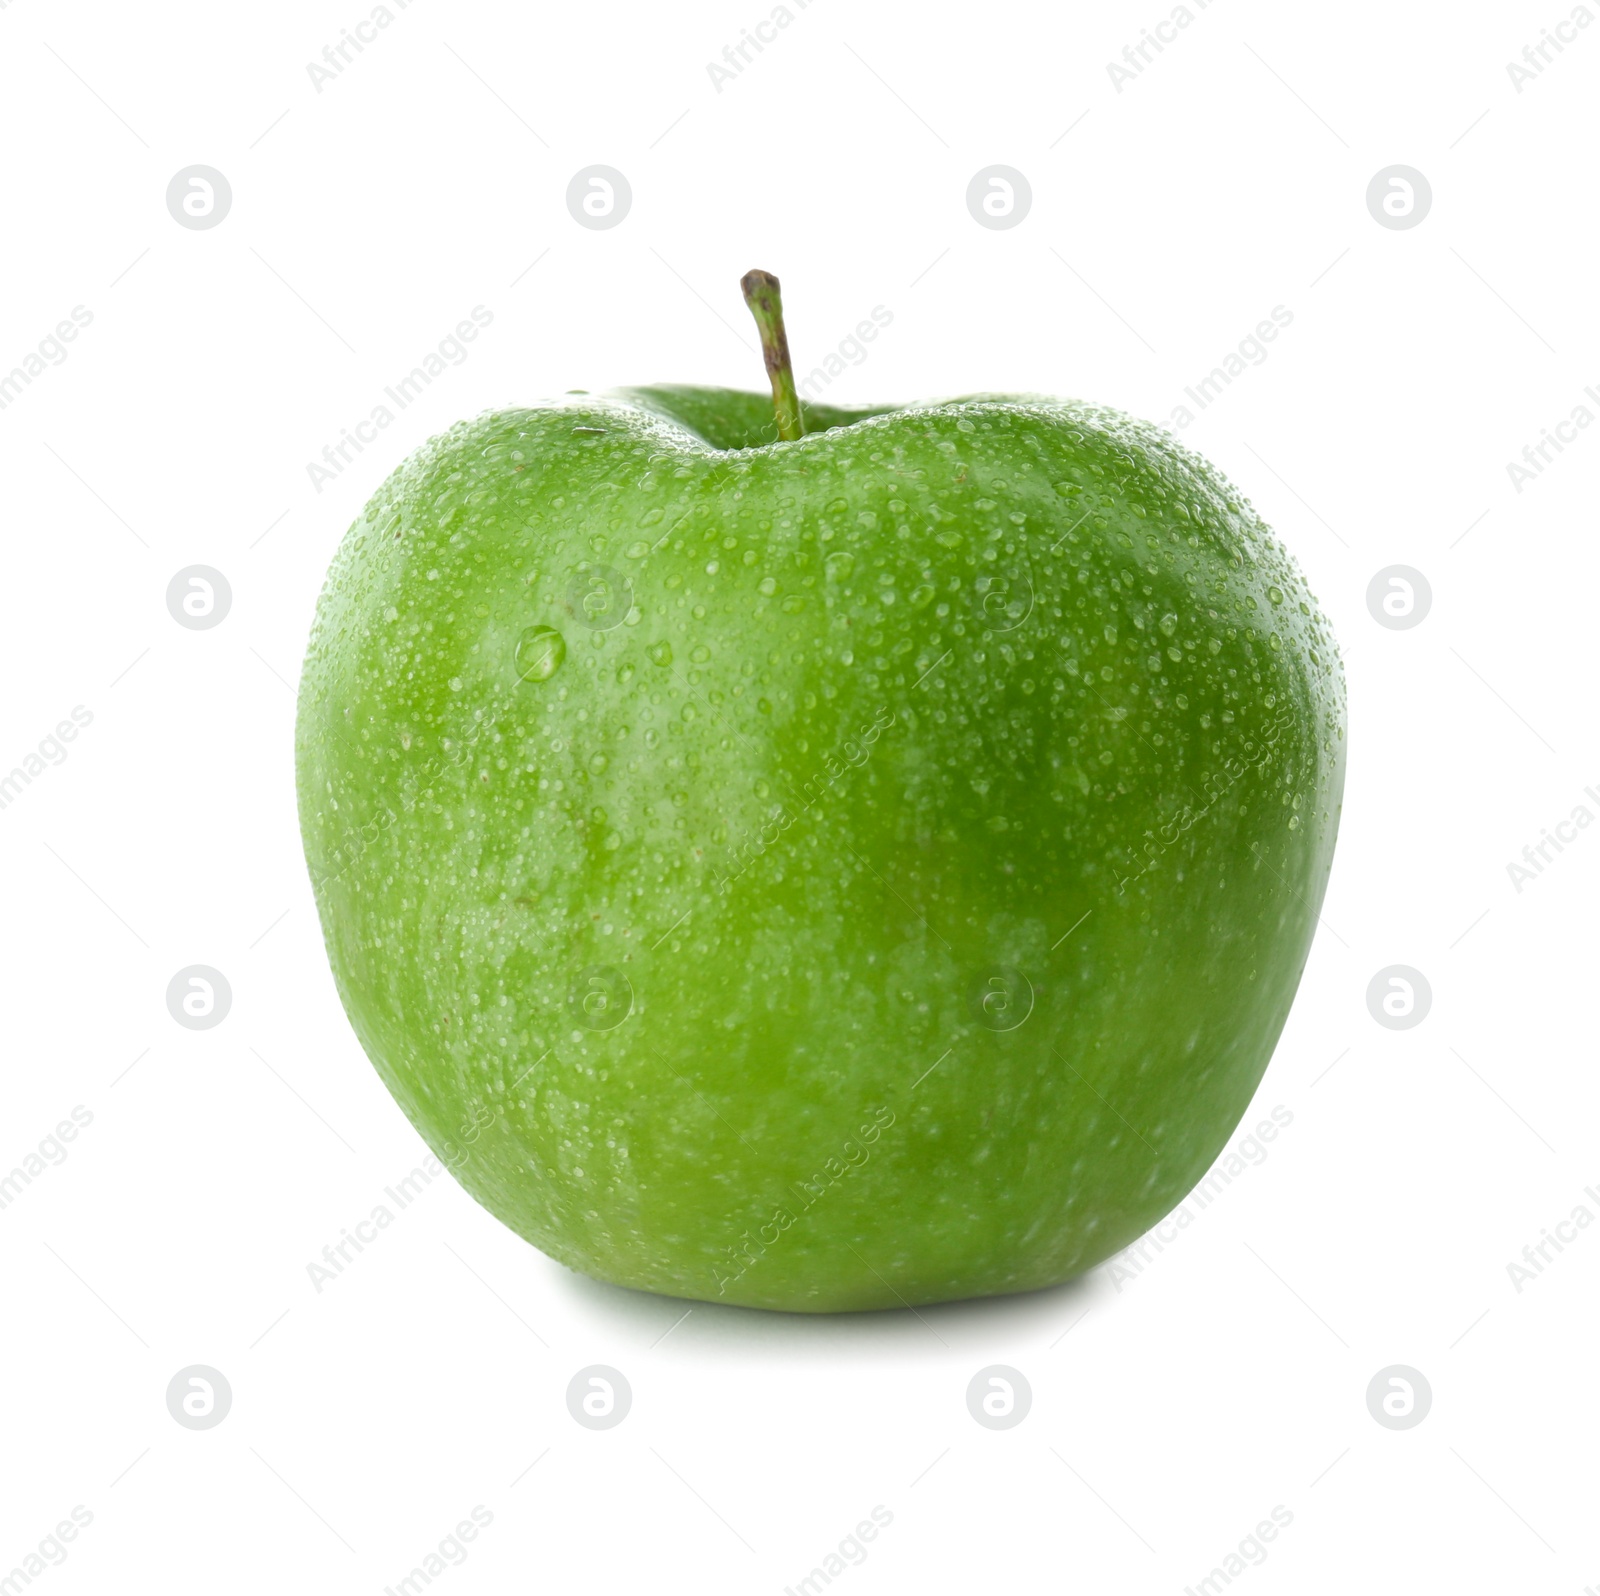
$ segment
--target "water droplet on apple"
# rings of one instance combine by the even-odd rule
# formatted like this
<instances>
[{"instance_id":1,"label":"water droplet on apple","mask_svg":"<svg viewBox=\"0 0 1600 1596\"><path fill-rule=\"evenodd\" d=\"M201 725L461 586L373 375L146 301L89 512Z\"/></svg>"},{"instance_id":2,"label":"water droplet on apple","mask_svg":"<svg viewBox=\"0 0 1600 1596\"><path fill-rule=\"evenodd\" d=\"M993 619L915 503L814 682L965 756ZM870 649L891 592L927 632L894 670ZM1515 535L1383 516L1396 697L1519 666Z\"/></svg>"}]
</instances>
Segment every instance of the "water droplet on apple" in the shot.
<instances>
[{"instance_id":1,"label":"water droplet on apple","mask_svg":"<svg viewBox=\"0 0 1600 1596\"><path fill-rule=\"evenodd\" d=\"M769 597L775 593L777 585L775 577L767 576L758 585L758 590L761 595Z\"/></svg>"},{"instance_id":2,"label":"water droplet on apple","mask_svg":"<svg viewBox=\"0 0 1600 1596\"><path fill-rule=\"evenodd\" d=\"M847 551L836 551L827 556L825 562L825 572L830 581L847 581L853 572L855 563L854 556Z\"/></svg>"},{"instance_id":3,"label":"water droplet on apple","mask_svg":"<svg viewBox=\"0 0 1600 1596\"><path fill-rule=\"evenodd\" d=\"M663 667L671 666L673 659L673 652L670 642L665 639L649 646L648 652L650 659L657 665Z\"/></svg>"},{"instance_id":4,"label":"water droplet on apple","mask_svg":"<svg viewBox=\"0 0 1600 1596\"><path fill-rule=\"evenodd\" d=\"M548 626L532 626L523 631L516 650L516 662L520 678L524 681L533 682L548 680L559 669L566 656L566 643L560 633Z\"/></svg>"},{"instance_id":5,"label":"water droplet on apple","mask_svg":"<svg viewBox=\"0 0 1600 1596\"><path fill-rule=\"evenodd\" d=\"M1284 599L1284 595L1281 589L1275 585L1268 587L1268 596L1271 603L1275 606L1281 605Z\"/></svg>"}]
</instances>

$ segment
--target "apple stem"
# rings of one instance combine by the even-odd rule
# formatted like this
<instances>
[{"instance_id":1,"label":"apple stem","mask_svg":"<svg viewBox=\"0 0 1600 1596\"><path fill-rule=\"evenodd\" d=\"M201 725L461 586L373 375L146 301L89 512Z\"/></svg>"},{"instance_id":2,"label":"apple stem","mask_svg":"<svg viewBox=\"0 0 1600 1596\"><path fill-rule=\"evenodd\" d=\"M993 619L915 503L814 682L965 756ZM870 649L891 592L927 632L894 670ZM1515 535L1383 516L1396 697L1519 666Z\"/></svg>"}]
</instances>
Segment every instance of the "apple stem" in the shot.
<instances>
[{"instance_id":1,"label":"apple stem","mask_svg":"<svg viewBox=\"0 0 1600 1596\"><path fill-rule=\"evenodd\" d=\"M765 366L771 383L778 434L781 440L796 440L804 435L804 426L790 358L783 316L779 278L768 272L754 269L741 278L741 289L759 330Z\"/></svg>"}]
</instances>

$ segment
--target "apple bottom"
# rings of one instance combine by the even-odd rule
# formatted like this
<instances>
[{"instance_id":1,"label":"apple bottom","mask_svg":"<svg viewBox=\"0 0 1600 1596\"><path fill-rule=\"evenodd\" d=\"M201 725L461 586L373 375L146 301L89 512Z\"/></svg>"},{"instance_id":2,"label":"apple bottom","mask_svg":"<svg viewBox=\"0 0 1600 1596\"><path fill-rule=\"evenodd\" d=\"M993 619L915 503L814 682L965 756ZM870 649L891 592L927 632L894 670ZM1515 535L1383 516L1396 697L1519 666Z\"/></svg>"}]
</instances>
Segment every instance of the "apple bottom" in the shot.
<instances>
[{"instance_id":1,"label":"apple bottom","mask_svg":"<svg viewBox=\"0 0 1600 1596\"><path fill-rule=\"evenodd\" d=\"M1199 936L1175 916L1152 880L1132 888L1057 960L1055 975L1029 983L1028 1009L983 1007L989 993L940 948L907 945L880 981L841 992L799 977L719 982L704 963L680 956L615 1030L557 1035L486 1071L492 1039L469 1023L469 1037L421 1057L393 1022L358 1026L389 1087L435 1152L473 1196L518 1234L571 1268L612 1283L695 1300L800 1312L860 1311L1033 1290L1067 1281L1123 1249L1178 1204L1210 1166L1246 1110L1289 1010L1300 960L1263 961L1250 923L1280 956L1298 933L1248 881L1228 887L1229 932L1191 882L1183 895ZM749 947L750 966L774 970L788 933L777 927ZM904 1002L908 992L945 992L938 1005ZM1147 927L1165 917L1175 930L1156 938ZM484 990L507 977L483 971Z\"/></svg>"}]
</instances>

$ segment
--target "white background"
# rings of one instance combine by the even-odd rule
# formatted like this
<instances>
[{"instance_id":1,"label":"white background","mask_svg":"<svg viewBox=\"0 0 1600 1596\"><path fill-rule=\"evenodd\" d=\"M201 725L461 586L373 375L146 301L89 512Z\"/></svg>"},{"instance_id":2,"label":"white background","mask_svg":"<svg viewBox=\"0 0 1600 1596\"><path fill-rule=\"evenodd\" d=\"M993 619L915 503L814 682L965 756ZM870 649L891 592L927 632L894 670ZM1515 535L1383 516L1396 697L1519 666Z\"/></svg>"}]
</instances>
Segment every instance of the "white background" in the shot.
<instances>
[{"instance_id":1,"label":"white background","mask_svg":"<svg viewBox=\"0 0 1600 1596\"><path fill-rule=\"evenodd\" d=\"M29 1591L383 1591L479 1505L494 1516L444 1590L782 1591L881 1503L894 1522L839 1579L850 1593L999 1589L1179 1592L1201 1580L1279 1503L1294 1521L1237 1580L1253 1591L1579 1592L1600 1579L1595 1497L1597 1231L1586 1229L1518 1292L1506 1266L1579 1204L1600 1215L1592 1009L1597 833L1586 830L1518 893L1506 868L1600 783L1592 694L1598 427L1517 492L1505 467L1600 384L1593 159L1600 25L1517 90L1506 69L1569 5L1215 2L1119 93L1106 66L1169 11L1166 0L935 8L816 1L720 93L705 68L767 5L412 5L320 93L306 72L365 2L139 6L12 0L0 10L1 374L81 304L94 321L1 415L0 772L20 762L79 704L93 724L0 814L6 1007L0 1175L81 1104L94 1122L0 1214L0 1578L80 1503L94 1521ZM648 1298L571 1276L440 1179L320 1295L306 1268L425 1153L359 1050L334 996L299 849L292 786L293 687L323 570L370 490L423 438L483 408L639 380L761 386L737 279L754 265L780 272L802 368L881 304L894 321L827 397L868 401L991 390L1076 394L1159 419L1278 304L1293 324L1183 435L1237 480L1298 556L1345 649L1352 729L1344 820L1322 932L1250 1122L1282 1104L1294 1121L1258 1163L1132 1279L1110 1268L1034 1298L808 1321ZM321 493L306 468L478 304L494 316L469 356ZM566 1382L590 1363L622 1369L635 1397L624 1424L593 1434L567 1416ZM573 173L600 162L627 174L634 207L614 230L578 227L563 198ZM234 993L224 1024L190 1032L167 1014L167 981L190 963L222 969ZM212 231L180 228L164 203L172 174L197 162L227 174L233 209ZM1022 1370L1034 1391L1026 1421L996 1433L968 1417L967 1381L995 1362ZM190 1363L224 1372L234 1404L220 1427L192 1433L167 1414L167 1382ZM194 562L225 572L234 597L224 624L192 632L167 613L168 579ZM1025 173L1034 201L1021 226L988 231L965 208L967 181L994 162ZM1399 162L1427 175L1433 209L1415 229L1384 229L1366 209L1368 179ZM1413 630L1386 630L1368 613L1367 583L1392 563L1425 573L1433 609ZM1371 1376L1394 1363L1422 1371L1434 1394L1426 1421L1395 1432L1367 1412ZM1374 1023L1366 986L1391 963L1426 974L1433 1008L1409 1031Z\"/></svg>"}]
</instances>

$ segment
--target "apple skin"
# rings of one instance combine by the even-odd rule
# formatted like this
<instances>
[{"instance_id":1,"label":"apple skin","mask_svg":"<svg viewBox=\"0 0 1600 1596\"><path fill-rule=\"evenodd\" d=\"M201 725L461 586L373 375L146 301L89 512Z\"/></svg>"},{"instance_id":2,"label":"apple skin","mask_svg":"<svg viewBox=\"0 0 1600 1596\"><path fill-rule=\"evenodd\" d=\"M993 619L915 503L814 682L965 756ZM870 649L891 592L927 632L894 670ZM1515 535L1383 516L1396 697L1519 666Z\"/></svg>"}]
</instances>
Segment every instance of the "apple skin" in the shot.
<instances>
[{"instance_id":1,"label":"apple skin","mask_svg":"<svg viewBox=\"0 0 1600 1596\"><path fill-rule=\"evenodd\" d=\"M321 597L300 690L296 771L304 841L332 969L360 1043L420 1134L485 1208L550 1256L601 1280L687 1298L803 1312L887 1308L1051 1286L1104 1261L1173 1209L1212 1163L1249 1103L1283 1027L1310 947L1332 857L1344 775L1344 685L1335 642L1290 557L1228 481L1160 429L1078 402L988 396L893 410L808 409L808 435L778 444L764 396L660 387L484 415L427 444L391 476L343 540Z\"/></svg>"}]
</instances>

